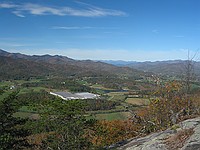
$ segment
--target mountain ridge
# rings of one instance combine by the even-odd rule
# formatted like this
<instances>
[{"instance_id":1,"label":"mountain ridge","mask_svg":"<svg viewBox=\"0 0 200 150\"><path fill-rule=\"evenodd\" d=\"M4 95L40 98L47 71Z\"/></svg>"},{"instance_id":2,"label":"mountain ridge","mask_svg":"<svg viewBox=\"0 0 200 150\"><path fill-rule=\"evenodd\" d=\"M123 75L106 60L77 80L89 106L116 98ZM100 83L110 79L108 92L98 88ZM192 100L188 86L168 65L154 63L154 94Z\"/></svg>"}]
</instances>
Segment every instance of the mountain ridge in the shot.
<instances>
[{"instance_id":1,"label":"mountain ridge","mask_svg":"<svg viewBox=\"0 0 200 150\"><path fill-rule=\"evenodd\" d=\"M1 58L0 62L1 66L0 68L4 68L4 72L6 72L10 71L10 74L14 74L13 75L21 70L23 70L22 74L27 71L23 69L25 68L32 68L32 72L36 72L38 73L33 75L41 74L44 75L50 75L48 74L59 76L68 76L72 75L83 76L112 76L125 75L123 74L134 76L138 76L144 72L140 71L135 70L137 69L132 69L128 67L119 67L109 64L104 63L99 61L97 62L90 60L76 60L69 58L65 56L55 55L54 56L50 55L27 55L19 53L10 53L6 51L2 50L0 50L0 54ZM39 71L38 72L38 67L42 68L44 68ZM3 76L3 70L0 76L0 77ZM14 66L17 66L15 67L19 70L16 70ZM19 76L20 73L16 75ZM26 67L23 68L23 66L26 66ZM5 62L7 61L7 65ZM8 63L9 61L11 64ZM30 67L27 66L28 64Z\"/></svg>"},{"instance_id":2,"label":"mountain ridge","mask_svg":"<svg viewBox=\"0 0 200 150\"><path fill-rule=\"evenodd\" d=\"M147 72L151 72L160 75L177 76L179 76L179 77L186 72L186 68L188 61L189 60L166 60L162 61L149 61L141 62L133 61L121 62L123 63L119 64L120 61L106 61L106 62L114 65L119 66L127 67L142 71ZM190 61L194 68L193 69L194 73L198 76L200 76L200 63L199 61L195 61L191 60Z\"/></svg>"}]
</instances>

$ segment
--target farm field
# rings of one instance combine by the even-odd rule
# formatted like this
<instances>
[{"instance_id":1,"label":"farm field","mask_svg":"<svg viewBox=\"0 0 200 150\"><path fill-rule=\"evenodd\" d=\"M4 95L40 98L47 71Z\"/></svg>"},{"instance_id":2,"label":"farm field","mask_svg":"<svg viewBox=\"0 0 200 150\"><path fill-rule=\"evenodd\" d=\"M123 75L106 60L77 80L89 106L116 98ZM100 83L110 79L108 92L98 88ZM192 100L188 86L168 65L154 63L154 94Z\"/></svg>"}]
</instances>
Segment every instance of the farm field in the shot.
<instances>
[{"instance_id":1,"label":"farm field","mask_svg":"<svg viewBox=\"0 0 200 150\"><path fill-rule=\"evenodd\" d=\"M95 89L102 90L102 94L101 95L108 101L112 101L113 104L115 104L115 107L111 109L107 110L101 110L91 111L87 112L88 115L91 114L93 115L87 117L99 120L125 120L129 118L131 114L127 110L127 108L131 108L131 110L136 110L141 106L147 105L149 102L149 100L144 98L133 98L129 96L129 92L121 90L117 90L106 88L103 87L103 85L97 84L91 85L89 86ZM28 95L32 93L35 93L36 98L41 98L36 96L38 92L38 94L47 91L45 92L49 93L50 89L45 87L39 86L32 86L35 82L39 85L41 84L39 83L44 81L42 80L32 80L28 81L18 80L14 80L12 81L8 81L0 82L0 87L4 87L5 88L4 93L0 96L0 100L9 95L9 93L14 92L12 91L18 90L19 94L26 95L29 97ZM15 116L24 118L31 117L37 114L38 113L31 110L27 106L23 106L18 112L13 115ZM52 87L51 91L52 91L68 91L67 87L65 90L63 89L61 90L59 86L57 86L58 88L53 89ZM81 80L80 83L78 79L78 82L82 85L89 85L89 83L86 82ZM25 83L30 86L20 86ZM14 89L10 89L11 85L16 87ZM48 84L52 81L46 80L47 84ZM137 105L133 107L132 106L132 105ZM103 91L106 90L106 92ZM28 84L31 83L30 85Z\"/></svg>"},{"instance_id":2,"label":"farm field","mask_svg":"<svg viewBox=\"0 0 200 150\"><path fill-rule=\"evenodd\" d=\"M107 113L103 114L105 113L100 114L96 114L90 117L90 118L94 118L98 120L124 120L128 119L131 115L130 112L115 112L111 113Z\"/></svg>"},{"instance_id":3,"label":"farm field","mask_svg":"<svg viewBox=\"0 0 200 150\"><path fill-rule=\"evenodd\" d=\"M111 92L107 94L109 96L108 100L115 101L125 101L126 97L126 95L124 95L128 92Z\"/></svg>"},{"instance_id":4,"label":"farm field","mask_svg":"<svg viewBox=\"0 0 200 150\"><path fill-rule=\"evenodd\" d=\"M135 105L142 106L150 104L149 103L149 99L143 98L128 98L124 101L130 104Z\"/></svg>"},{"instance_id":5,"label":"farm field","mask_svg":"<svg viewBox=\"0 0 200 150\"><path fill-rule=\"evenodd\" d=\"M104 90L113 90L115 89L107 88L106 88L99 84L95 84L89 87L99 89Z\"/></svg>"}]
</instances>

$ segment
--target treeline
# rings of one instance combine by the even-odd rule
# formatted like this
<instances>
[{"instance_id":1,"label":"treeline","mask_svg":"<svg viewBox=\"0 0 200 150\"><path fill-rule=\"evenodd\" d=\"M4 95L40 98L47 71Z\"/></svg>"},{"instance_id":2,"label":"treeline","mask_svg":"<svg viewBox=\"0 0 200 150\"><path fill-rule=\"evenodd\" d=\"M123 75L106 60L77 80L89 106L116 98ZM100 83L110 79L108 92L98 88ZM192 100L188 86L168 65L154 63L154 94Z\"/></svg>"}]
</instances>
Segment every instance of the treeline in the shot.
<instances>
[{"instance_id":1,"label":"treeline","mask_svg":"<svg viewBox=\"0 0 200 150\"><path fill-rule=\"evenodd\" d=\"M123 89L121 88L126 87L130 89L134 89L137 87L135 86L136 84L135 80L131 78L126 78L128 79L123 78L107 76L108 77L96 77L84 78L84 81L85 79L88 83L95 84L99 84L106 88L117 89Z\"/></svg>"},{"instance_id":2,"label":"treeline","mask_svg":"<svg viewBox=\"0 0 200 150\"><path fill-rule=\"evenodd\" d=\"M31 87L42 87L50 89L56 89L65 90L67 89L72 92L92 92L92 90L94 90L89 87L85 85L83 85L79 83L74 79L72 79L74 78L70 79L54 78L53 79L49 79L38 81L40 82L34 82L24 83L20 86L28 88Z\"/></svg>"},{"instance_id":3,"label":"treeline","mask_svg":"<svg viewBox=\"0 0 200 150\"><path fill-rule=\"evenodd\" d=\"M56 100L56 97L50 94L44 90L42 90L38 92L30 92L26 93L18 94L18 99L20 99L21 103L22 101L24 106L27 105L37 104L43 102L48 101L52 101Z\"/></svg>"},{"instance_id":4,"label":"treeline","mask_svg":"<svg viewBox=\"0 0 200 150\"><path fill-rule=\"evenodd\" d=\"M83 100L82 99L83 103L87 104L85 106L85 110L87 111L91 111L104 110L108 110L113 109L118 105L119 105L121 104L113 101L109 101L105 99L85 99L87 100Z\"/></svg>"}]
</instances>

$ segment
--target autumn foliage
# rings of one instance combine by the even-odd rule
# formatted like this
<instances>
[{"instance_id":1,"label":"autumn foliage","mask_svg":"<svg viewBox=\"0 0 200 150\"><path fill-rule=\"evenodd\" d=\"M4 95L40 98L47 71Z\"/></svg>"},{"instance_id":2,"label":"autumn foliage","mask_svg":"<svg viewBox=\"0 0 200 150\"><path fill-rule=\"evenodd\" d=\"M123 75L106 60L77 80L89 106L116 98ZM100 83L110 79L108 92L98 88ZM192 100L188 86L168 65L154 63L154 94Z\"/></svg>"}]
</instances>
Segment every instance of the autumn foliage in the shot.
<instances>
[{"instance_id":1,"label":"autumn foliage","mask_svg":"<svg viewBox=\"0 0 200 150\"><path fill-rule=\"evenodd\" d=\"M87 138L95 145L101 147L108 146L114 143L132 138L134 137L143 136L152 132L155 132L159 130L164 130L175 124L184 118L190 117L193 115L198 114L199 110L199 103L196 103L196 98L194 95L190 95L185 92L184 86L179 81L173 81L159 87L157 91L152 94L152 98L150 100L150 104L146 107L140 109L128 120L124 121L120 120L116 120L112 121L102 120L96 121L94 125L87 131Z\"/></svg>"},{"instance_id":2,"label":"autumn foliage","mask_svg":"<svg viewBox=\"0 0 200 150\"><path fill-rule=\"evenodd\" d=\"M139 131L141 127L136 124L135 124L130 120L122 121L124 120L115 120L111 121L103 120L98 120L90 130L88 130L87 135L91 142L95 145L100 147L104 146L108 146L117 142L125 140L133 137L139 134L136 132Z\"/></svg>"},{"instance_id":3,"label":"autumn foliage","mask_svg":"<svg viewBox=\"0 0 200 150\"><path fill-rule=\"evenodd\" d=\"M160 87L159 90L154 93L154 98L151 99L148 107L144 109L138 110L137 114L139 117L140 123L143 124L143 125L145 129L143 130L147 133L165 129L176 123L183 117L193 115L197 113L195 108L199 107L195 104L195 98L190 95L189 95L185 93L183 85L179 82L175 81L167 83L163 86Z\"/></svg>"}]
</instances>

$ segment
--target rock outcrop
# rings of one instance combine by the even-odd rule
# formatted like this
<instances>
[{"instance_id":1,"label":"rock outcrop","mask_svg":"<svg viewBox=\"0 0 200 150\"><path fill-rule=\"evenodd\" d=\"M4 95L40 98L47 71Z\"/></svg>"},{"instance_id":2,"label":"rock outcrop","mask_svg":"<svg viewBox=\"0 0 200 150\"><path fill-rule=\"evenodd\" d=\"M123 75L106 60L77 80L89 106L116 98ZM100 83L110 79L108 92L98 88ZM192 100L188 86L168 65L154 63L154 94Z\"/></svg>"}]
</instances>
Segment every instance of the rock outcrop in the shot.
<instances>
[{"instance_id":1,"label":"rock outcrop","mask_svg":"<svg viewBox=\"0 0 200 150\"><path fill-rule=\"evenodd\" d=\"M175 125L171 128L167 130L156 133L153 133L145 137L134 139L129 142L123 146L119 147L118 150L178 150L200 150L200 117L197 118L189 119L179 123L180 124Z\"/></svg>"}]
</instances>

